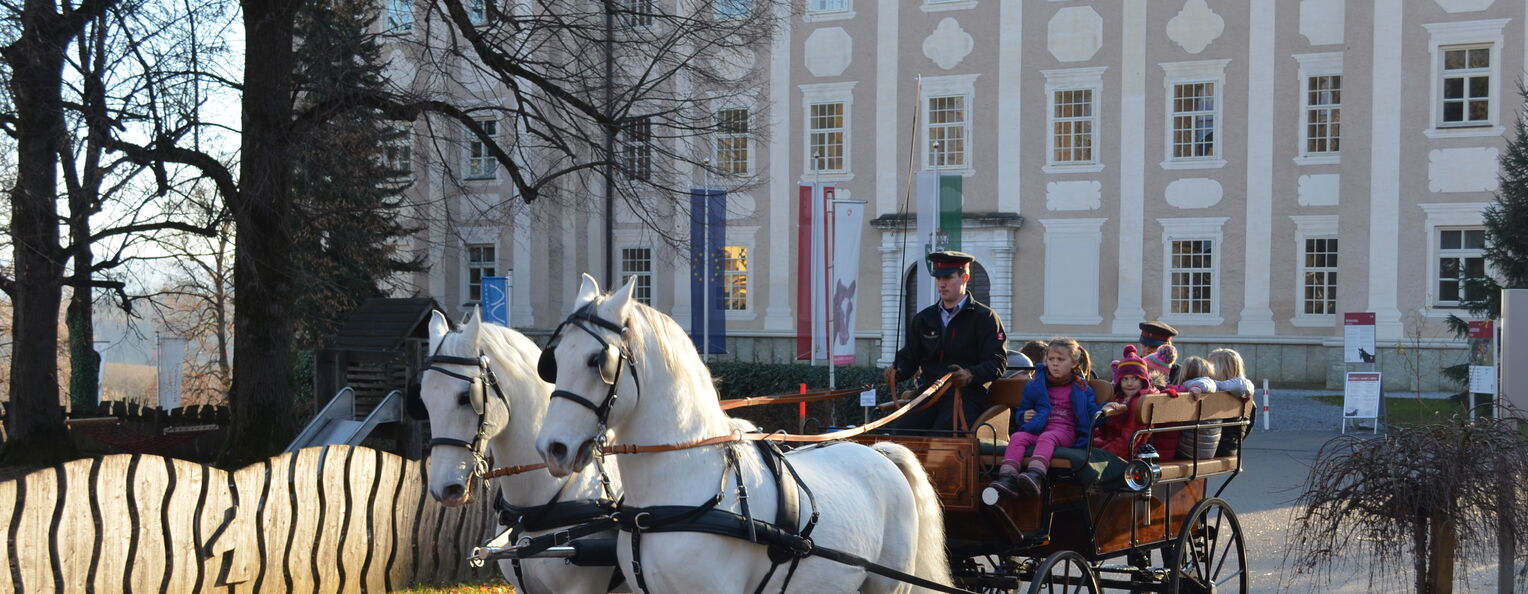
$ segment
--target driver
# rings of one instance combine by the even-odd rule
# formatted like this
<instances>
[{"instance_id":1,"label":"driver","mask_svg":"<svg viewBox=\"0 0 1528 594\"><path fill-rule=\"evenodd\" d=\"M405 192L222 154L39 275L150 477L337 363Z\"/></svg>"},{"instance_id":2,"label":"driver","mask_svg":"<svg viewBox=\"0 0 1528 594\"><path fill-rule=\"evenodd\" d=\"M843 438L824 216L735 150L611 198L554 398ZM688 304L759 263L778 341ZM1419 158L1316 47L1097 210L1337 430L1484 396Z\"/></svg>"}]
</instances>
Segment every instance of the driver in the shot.
<instances>
[{"instance_id":1,"label":"driver","mask_svg":"<svg viewBox=\"0 0 1528 594\"><path fill-rule=\"evenodd\" d=\"M904 432L947 431L953 428L956 414L960 414L969 427L988 406L988 383L1002 375L1007 365L1006 335L1000 318L990 307L977 301L967 290L973 256L957 251L940 251L928 255L931 274L936 278L939 301L916 314L909 322L903 348L897 352L894 365L886 374L899 381L916 377L916 388L919 393L947 372L953 374L951 380L960 391L962 410L955 411L953 392L948 392L933 406L920 411L910 411L893 425Z\"/></svg>"}]
</instances>

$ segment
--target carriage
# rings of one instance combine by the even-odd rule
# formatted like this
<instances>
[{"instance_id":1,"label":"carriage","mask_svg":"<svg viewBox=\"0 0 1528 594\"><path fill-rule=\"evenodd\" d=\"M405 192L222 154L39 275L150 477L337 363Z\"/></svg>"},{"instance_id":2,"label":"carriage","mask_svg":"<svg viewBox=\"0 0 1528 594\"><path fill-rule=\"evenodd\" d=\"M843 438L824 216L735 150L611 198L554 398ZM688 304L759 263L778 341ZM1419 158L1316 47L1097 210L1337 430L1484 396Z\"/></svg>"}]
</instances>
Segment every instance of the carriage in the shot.
<instances>
[{"instance_id":1,"label":"carriage","mask_svg":"<svg viewBox=\"0 0 1528 594\"><path fill-rule=\"evenodd\" d=\"M976 429L931 436L866 434L855 439L864 442L891 440L911 448L921 460L943 504L949 554L957 586L982 592L1099 592L1109 588L1137 592L1247 592L1249 585L1243 535L1233 509L1219 496L1241 470L1241 441L1236 439L1225 456L1160 462L1149 453L1126 463L1102 450L1059 448L1052 461L1049 480L1038 498L1014 500L997 498L994 490L981 488L993 479L1004 454L1011 409L1019 403L1024 383L1018 379L998 379L991 386L990 409L979 418ZM1249 426L1254 403L1230 393L1206 394L1202 399L1164 394L1148 394L1136 413L1144 435L1220 427L1226 435ZM1097 380L1090 382L1101 403L1113 400L1112 384Z\"/></svg>"}]
</instances>

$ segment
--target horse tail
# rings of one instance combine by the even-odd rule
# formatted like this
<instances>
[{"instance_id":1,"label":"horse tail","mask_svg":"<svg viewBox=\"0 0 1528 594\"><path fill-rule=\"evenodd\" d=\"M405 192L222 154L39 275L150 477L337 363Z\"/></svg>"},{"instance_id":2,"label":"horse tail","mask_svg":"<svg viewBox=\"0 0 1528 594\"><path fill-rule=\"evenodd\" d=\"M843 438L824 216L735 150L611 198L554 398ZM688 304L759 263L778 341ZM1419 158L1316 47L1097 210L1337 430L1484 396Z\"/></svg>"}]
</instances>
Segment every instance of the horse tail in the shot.
<instances>
[{"instance_id":1,"label":"horse tail","mask_svg":"<svg viewBox=\"0 0 1528 594\"><path fill-rule=\"evenodd\" d=\"M902 473L912 489L917 517L916 549L913 575L946 585L953 584L947 554L943 513L938 496L931 485L923 467L911 450L895 442L879 442L871 446L895 464Z\"/></svg>"}]
</instances>

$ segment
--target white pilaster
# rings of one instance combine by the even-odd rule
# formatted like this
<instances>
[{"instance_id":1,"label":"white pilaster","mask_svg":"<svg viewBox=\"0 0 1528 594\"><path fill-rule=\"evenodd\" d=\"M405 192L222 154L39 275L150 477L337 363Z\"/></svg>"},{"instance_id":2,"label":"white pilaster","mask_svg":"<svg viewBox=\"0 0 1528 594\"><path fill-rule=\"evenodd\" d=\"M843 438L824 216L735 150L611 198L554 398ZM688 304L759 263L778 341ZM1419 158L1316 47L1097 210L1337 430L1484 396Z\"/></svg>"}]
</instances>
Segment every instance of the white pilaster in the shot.
<instances>
[{"instance_id":1,"label":"white pilaster","mask_svg":"<svg viewBox=\"0 0 1528 594\"><path fill-rule=\"evenodd\" d=\"M875 139L894 139L902 136L898 126L898 56L899 10L900 0L880 0L877 15L875 104ZM897 190L898 150L904 144L899 142L878 142L875 147L874 181L876 198L874 208L877 216L897 212L900 194Z\"/></svg>"},{"instance_id":2,"label":"white pilaster","mask_svg":"<svg viewBox=\"0 0 1528 594\"><path fill-rule=\"evenodd\" d=\"M1005 74L998 77L998 185L997 208L999 212L1020 212L1021 184L1019 163L1021 155L1021 104L1023 8L1021 2L1002 2L1000 6L1000 29L998 71ZM1014 320L1013 311L997 310L1004 320Z\"/></svg>"},{"instance_id":3,"label":"white pilaster","mask_svg":"<svg viewBox=\"0 0 1528 594\"><path fill-rule=\"evenodd\" d=\"M1372 79L1371 134L1370 146L1376 148L1371 153L1368 285L1369 309L1376 313L1378 339L1399 339L1403 333L1398 306L1398 280L1400 173L1402 70L1403 61L1394 57L1402 55L1404 9L1401 0L1375 0L1372 13L1374 18Z\"/></svg>"},{"instance_id":4,"label":"white pilaster","mask_svg":"<svg viewBox=\"0 0 1528 594\"><path fill-rule=\"evenodd\" d=\"M789 255L795 251L791 239L774 242L774 238L791 238L791 205L796 199L795 189L790 172L791 120L790 66L791 20L788 16L788 7L776 3L776 15L783 29L774 37L771 48L768 126L770 133L768 153L769 167L768 198L757 202L768 210L769 226L774 235L768 243L767 300L764 323L764 329L784 331L794 329L792 294L789 289L792 264ZM688 288L684 302L688 303ZM675 268L676 276L681 268Z\"/></svg>"},{"instance_id":5,"label":"white pilaster","mask_svg":"<svg viewBox=\"0 0 1528 594\"><path fill-rule=\"evenodd\" d=\"M531 223L530 206L518 202L518 198L512 197L517 203L513 205L512 241L513 251L512 260L513 282L510 306L510 326L519 328L530 327L535 324L531 289L532 283L543 283L544 279L538 279L533 276L538 270L533 265L531 234L534 232Z\"/></svg>"},{"instance_id":6,"label":"white pilaster","mask_svg":"<svg viewBox=\"0 0 1528 594\"><path fill-rule=\"evenodd\" d=\"M899 301L903 294L900 286L905 272L902 268L903 252L901 246L901 237L907 232L887 230L882 233L881 245L878 250L881 256L881 336L881 349L877 365L886 366L893 362L899 339L898 333L905 330L899 325L899 316L907 315L899 309Z\"/></svg>"},{"instance_id":7,"label":"white pilaster","mask_svg":"<svg viewBox=\"0 0 1528 594\"><path fill-rule=\"evenodd\" d=\"M1142 277L1144 237L1144 208L1146 113L1146 0L1124 0L1123 14L1121 86L1122 100L1120 131L1119 135L1121 150L1118 283L1117 303L1111 330L1114 334L1130 334L1137 331L1137 324L1146 317L1142 302Z\"/></svg>"},{"instance_id":8,"label":"white pilaster","mask_svg":"<svg viewBox=\"0 0 1528 594\"><path fill-rule=\"evenodd\" d=\"M1275 0L1253 0L1250 6L1248 99L1247 162L1244 304L1238 328L1239 335L1271 336L1276 332L1269 303L1271 290L1272 192L1273 175L1274 67Z\"/></svg>"}]
</instances>

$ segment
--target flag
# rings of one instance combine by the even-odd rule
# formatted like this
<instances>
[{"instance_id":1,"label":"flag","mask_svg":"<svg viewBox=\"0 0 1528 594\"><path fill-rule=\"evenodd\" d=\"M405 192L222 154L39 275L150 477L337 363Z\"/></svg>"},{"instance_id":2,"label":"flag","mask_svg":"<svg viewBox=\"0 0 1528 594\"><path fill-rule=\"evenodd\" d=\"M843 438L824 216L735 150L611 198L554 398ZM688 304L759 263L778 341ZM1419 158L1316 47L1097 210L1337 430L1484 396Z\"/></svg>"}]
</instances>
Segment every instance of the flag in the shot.
<instances>
[{"instance_id":1,"label":"flag","mask_svg":"<svg viewBox=\"0 0 1528 594\"><path fill-rule=\"evenodd\" d=\"M916 176L916 215L917 245L921 247L920 258L914 278L916 289L913 302L920 305L934 302L935 288L927 268L927 260L921 256L941 248L937 234L939 227L940 182L938 174L933 172L919 172ZM908 317L914 315L917 311L903 312Z\"/></svg>"},{"instance_id":2,"label":"flag","mask_svg":"<svg viewBox=\"0 0 1528 594\"><path fill-rule=\"evenodd\" d=\"M186 338L158 334L157 339L157 392L159 408L167 411L181 406L182 366L185 354Z\"/></svg>"},{"instance_id":3,"label":"flag","mask_svg":"<svg viewBox=\"0 0 1528 594\"><path fill-rule=\"evenodd\" d=\"M832 200L830 205L833 217L832 236L831 312L833 364L838 365L852 365L855 361L854 331L858 292L861 285L859 277L860 246L865 216L865 202L853 200Z\"/></svg>"},{"instance_id":4,"label":"flag","mask_svg":"<svg viewBox=\"0 0 1528 594\"><path fill-rule=\"evenodd\" d=\"M944 233L946 240L942 249L949 250L962 250L961 238L963 201L963 176L957 175L940 175L939 180L939 230Z\"/></svg>"},{"instance_id":5,"label":"flag","mask_svg":"<svg viewBox=\"0 0 1528 594\"><path fill-rule=\"evenodd\" d=\"M508 327L509 296L506 276L483 276L481 280L481 292L480 313L482 321Z\"/></svg>"},{"instance_id":6,"label":"flag","mask_svg":"<svg viewBox=\"0 0 1528 594\"><path fill-rule=\"evenodd\" d=\"M726 196L725 190L710 188L692 188L690 217L691 297L692 302L690 335L701 354L725 354L725 323L723 269L724 263Z\"/></svg>"},{"instance_id":7,"label":"flag","mask_svg":"<svg viewBox=\"0 0 1528 594\"><path fill-rule=\"evenodd\" d=\"M827 355L826 321L826 269L827 253L825 225L827 201L832 200L835 190L831 185L803 185L799 187L797 281L797 360L825 359Z\"/></svg>"}]
</instances>

